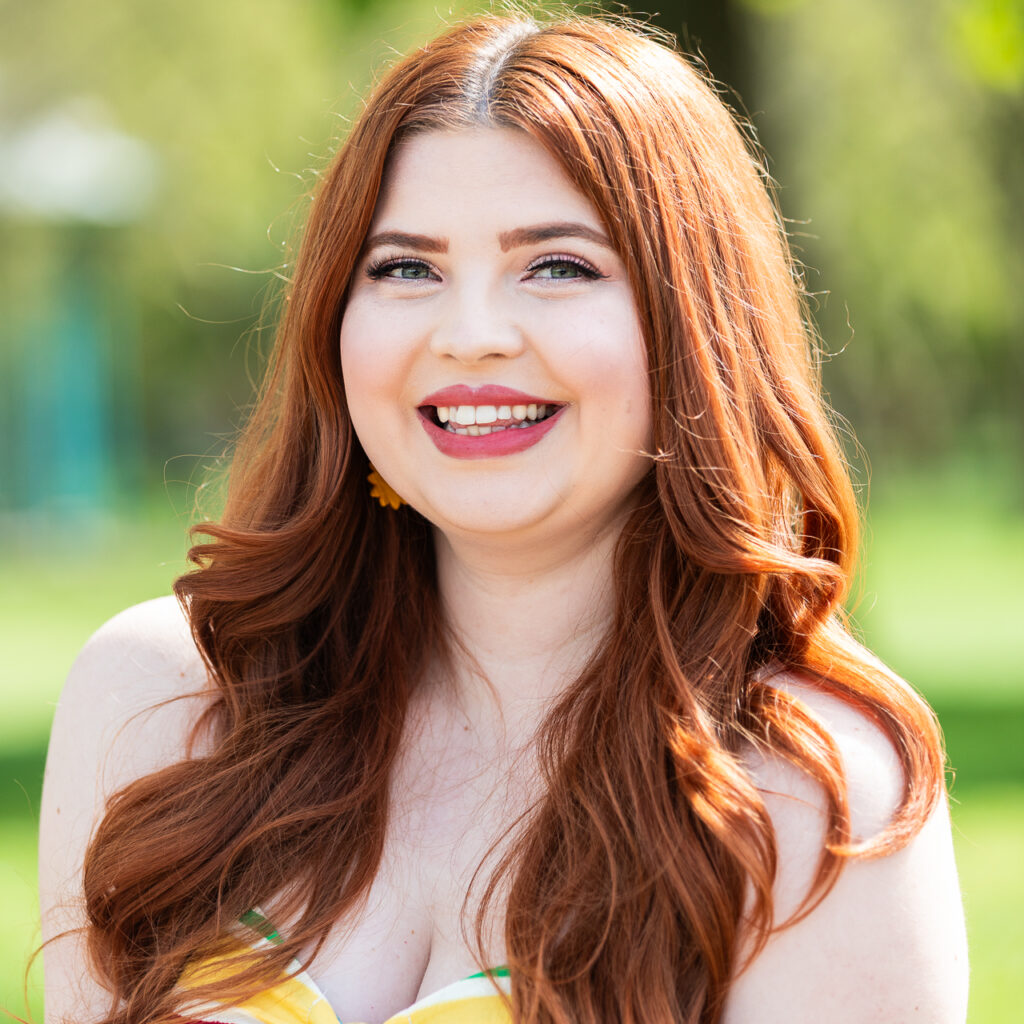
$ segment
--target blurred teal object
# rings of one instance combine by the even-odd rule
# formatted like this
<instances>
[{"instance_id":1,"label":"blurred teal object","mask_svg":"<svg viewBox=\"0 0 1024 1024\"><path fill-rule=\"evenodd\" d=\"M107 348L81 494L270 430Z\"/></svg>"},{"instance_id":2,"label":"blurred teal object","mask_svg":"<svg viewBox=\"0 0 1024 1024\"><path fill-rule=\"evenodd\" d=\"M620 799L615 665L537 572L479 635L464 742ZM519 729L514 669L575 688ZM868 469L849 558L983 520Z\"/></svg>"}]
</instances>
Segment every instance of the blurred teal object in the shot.
<instances>
[{"instance_id":1,"label":"blurred teal object","mask_svg":"<svg viewBox=\"0 0 1024 1024\"><path fill-rule=\"evenodd\" d=\"M4 504L36 513L47 510L97 512L109 503L119 465L112 426L119 396L116 392L114 308L126 298L111 294L102 270L109 255L105 236L134 221L145 212L155 188L156 163L147 146L116 129L101 102L78 98L28 120L6 138L0 152L0 210L24 223L38 223L56 236L49 285L8 329L15 331L7 373L13 443L7 447L10 464L1 475L9 481Z\"/></svg>"},{"instance_id":2,"label":"blurred teal object","mask_svg":"<svg viewBox=\"0 0 1024 1024\"><path fill-rule=\"evenodd\" d=\"M88 247L79 243L74 246L62 280L53 291L53 308L43 309L27 343L23 347L21 429L15 436L23 439L21 495L15 494L15 503L37 508L55 503L96 509L106 501L113 473L110 427L110 354L100 287L88 260Z\"/></svg>"}]
</instances>

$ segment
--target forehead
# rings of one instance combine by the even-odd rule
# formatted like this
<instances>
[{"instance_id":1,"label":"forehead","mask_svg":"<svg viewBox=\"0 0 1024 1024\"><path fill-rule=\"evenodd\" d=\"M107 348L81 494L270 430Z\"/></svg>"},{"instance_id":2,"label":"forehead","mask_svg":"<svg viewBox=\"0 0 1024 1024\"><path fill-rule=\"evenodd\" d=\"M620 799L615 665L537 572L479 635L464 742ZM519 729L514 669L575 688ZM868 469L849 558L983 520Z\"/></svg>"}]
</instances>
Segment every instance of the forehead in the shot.
<instances>
[{"instance_id":1,"label":"forehead","mask_svg":"<svg viewBox=\"0 0 1024 1024\"><path fill-rule=\"evenodd\" d=\"M557 160L531 136L517 129L488 127L454 131L431 131L413 135L398 145L388 165L374 218L373 230L395 228L448 231L447 221L457 217L467 228L503 230L526 222L572 219L601 230L601 219L589 200L574 186Z\"/></svg>"}]
</instances>

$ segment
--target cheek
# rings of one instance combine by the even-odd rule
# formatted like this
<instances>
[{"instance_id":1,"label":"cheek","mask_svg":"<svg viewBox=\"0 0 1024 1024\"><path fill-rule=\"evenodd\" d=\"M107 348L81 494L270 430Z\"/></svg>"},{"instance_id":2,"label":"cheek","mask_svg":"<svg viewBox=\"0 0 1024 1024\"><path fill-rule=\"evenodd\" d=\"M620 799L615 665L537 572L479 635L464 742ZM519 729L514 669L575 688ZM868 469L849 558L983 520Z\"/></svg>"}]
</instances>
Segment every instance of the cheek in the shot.
<instances>
[{"instance_id":1,"label":"cheek","mask_svg":"<svg viewBox=\"0 0 1024 1024\"><path fill-rule=\"evenodd\" d=\"M367 396L367 387L372 381L372 376L369 372L369 353L370 349L358 327L358 318L346 313L342 323L339 340L342 375L347 404L355 426L357 434L361 434L360 429L361 407Z\"/></svg>"},{"instance_id":2,"label":"cheek","mask_svg":"<svg viewBox=\"0 0 1024 1024\"><path fill-rule=\"evenodd\" d=\"M389 344L380 327L380 321L356 307L345 311L339 338L342 374L348 408L357 437L372 460L381 459L381 449L392 432L388 417L397 407L397 400L404 374L400 350Z\"/></svg>"},{"instance_id":3,"label":"cheek","mask_svg":"<svg viewBox=\"0 0 1024 1024\"><path fill-rule=\"evenodd\" d=\"M630 309L630 316L618 310L616 315L594 320L585 334L578 335L578 344L565 347L561 368L567 380L575 380L583 407L596 422L596 427L609 443L624 449L648 449L651 432L651 409L646 350L639 325Z\"/></svg>"},{"instance_id":4,"label":"cheek","mask_svg":"<svg viewBox=\"0 0 1024 1024\"><path fill-rule=\"evenodd\" d=\"M343 316L339 340L342 369L347 385L371 392L394 394L395 387L401 385L411 364L416 358L424 328L420 317L363 299L351 301Z\"/></svg>"}]
</instances>

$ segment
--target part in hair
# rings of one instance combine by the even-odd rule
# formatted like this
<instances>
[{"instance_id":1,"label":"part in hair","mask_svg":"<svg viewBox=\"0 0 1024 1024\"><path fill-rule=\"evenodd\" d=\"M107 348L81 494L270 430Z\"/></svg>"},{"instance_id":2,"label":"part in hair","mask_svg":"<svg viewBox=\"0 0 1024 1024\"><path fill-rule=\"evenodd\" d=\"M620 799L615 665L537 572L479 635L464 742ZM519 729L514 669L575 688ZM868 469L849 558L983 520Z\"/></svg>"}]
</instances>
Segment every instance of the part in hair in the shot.
<instances>
[{"instance_id":1,"label":"part in hair","mask_svg":"<svg viewBox=\"0 0 1024 1024\"><path fill-rule=\"evenodd\" d=\"M887 854L917 832L941 791L942 759L936 724L924 704L854 641L841 615L856 556L857 512L847 470L820 396L812 331L762 162L701 73L638 26L574 17L546 21L490 16L459 25L395 66L382 80L321 183L309 216L266 384L234 457L225 512L190 553L197 568L176 583L215 690L213 748L132 784L114 799L88 853L85 882L92 960L115 996L105 1024L150 1024L187 1011L175 983L187 963L238 943L240 915L259 904L287 923L283 946L236 956L236 972L194 993L229 1004L272 983L301 948L319 949L335 922L357 912L379 867L388 823L388 785L412 693L428 659L446 659L452 646L438 605L431 528L413 509L380 516L366 488L367 462L347 413L337 340L346 297L393 150L411 133L493 126L524 132L547 149L598 212L629 272L647 347L655 447L615 553L615 620L593 658L545 719L537 737L545 794L508 836L510 844L487 879L476 925L478 939L500 891L515 1019L532 1024L717 1020L744 947L754 953L772 929L776 848L769 817L745 760L753 748L791 761L820 785L827 811L826 836L804 914L828 891L846 857ZM807 709L772 680L790 672L860 708L888 735L904 769L903 800L883 833L854 842L837 745Z\"/></svg>"}]
</instances>

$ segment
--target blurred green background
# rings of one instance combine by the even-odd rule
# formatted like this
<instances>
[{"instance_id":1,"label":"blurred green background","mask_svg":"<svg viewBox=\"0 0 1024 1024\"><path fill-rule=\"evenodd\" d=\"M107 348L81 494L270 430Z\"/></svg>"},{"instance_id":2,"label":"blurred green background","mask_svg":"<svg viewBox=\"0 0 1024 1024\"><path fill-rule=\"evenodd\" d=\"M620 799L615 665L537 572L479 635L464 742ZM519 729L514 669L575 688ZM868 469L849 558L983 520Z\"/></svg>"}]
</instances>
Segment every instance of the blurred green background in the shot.
<instances>
[{"instance_id":1,"label":"blurred green background","mask_svg":"<svg viewBox=\"0 0 1024 1024\"><path fill-rule=\"evenodd\" d=\"M317 173L380 63L438 31L443 19L432 4L331 0L151 4L114 0L86 6L66 0L0 1L0 426L0 631L0 903L8 920L0 933L0 1006L23 1014L24 962L38 938L33 841L49 718L75 651L102 621L130 603L165 593L181 568L197 489L244 414L269 331L261 331L262 311L289 259L286 241L300 222ZM1024 992L1024 634L1020 582L1024 575L1024 247L1024 0L732 0L716 3L664 3L656 20L705 57L730 103L749 115L767 152L827 352L825 387L870 456L849 452L868 510L863 570L852 610L870 644L933 701L945 729L953 772L953 812L972 954L971 1024L1018 1020ZM28 979L30 1008L41 1019L41 973Z\"/></svg>"}]
</instances>

